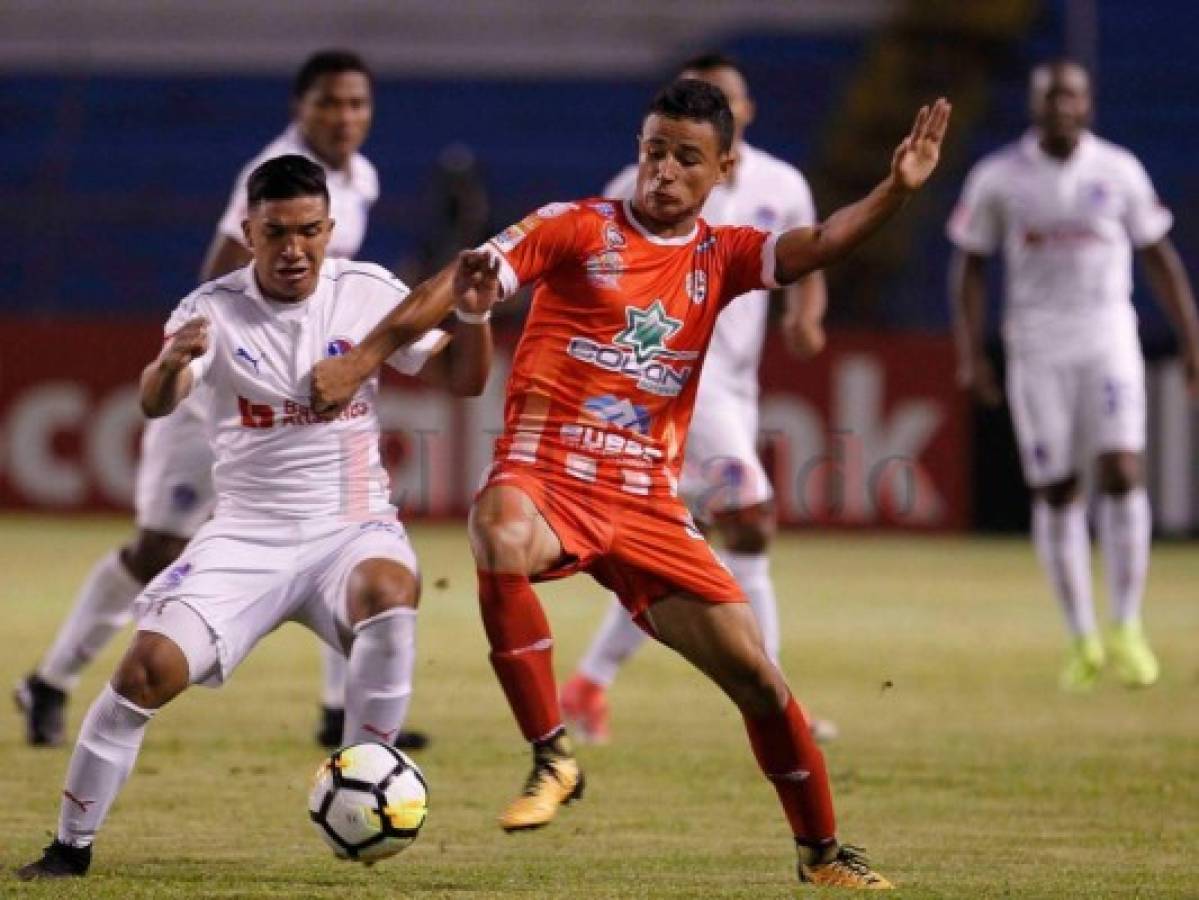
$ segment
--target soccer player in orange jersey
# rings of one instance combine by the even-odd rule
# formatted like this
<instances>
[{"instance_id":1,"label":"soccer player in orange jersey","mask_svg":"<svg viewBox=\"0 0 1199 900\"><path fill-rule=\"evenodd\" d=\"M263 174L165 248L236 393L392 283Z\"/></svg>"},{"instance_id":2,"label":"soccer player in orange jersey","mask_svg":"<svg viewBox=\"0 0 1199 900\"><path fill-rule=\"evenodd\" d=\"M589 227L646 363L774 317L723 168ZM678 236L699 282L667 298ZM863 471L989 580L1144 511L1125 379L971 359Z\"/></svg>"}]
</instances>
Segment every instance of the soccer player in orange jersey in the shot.
<instances>
[{"instance_id":1,"label":"soccer player in orange jersey","mask_svg":"<svg viewBox=\"0 0 1199 900\"><path fill-rule=\"evenodd\" d=\"M481 611L495 671L534 759L524 791L502 813L499 824L508 831L545 826L563 804L582 795L583 778L562 725L552 667L552 635L531 583L586 571L618 595L640 626L709 676L740 708L757 762L777 792L798 846L800 880L833 886L879 888L891 885L871 869L860 851L837 842L828 774L803 712L778 669L771 663L744 595L695 527L675 491L700 370L720 308L745 291L787 284L842 257L895 213L934 170L951 109L943 99L919 111L911 131L895 151L890 173L868 196L812 227L772 234L750 227L711 227L698 216L706 197L732 169L733 120L724 94L703 81L682 79L659 92L642 124L636 193L630 202L601 199L549 204L496 236L484 248L496 263L487 287L506 297L523 284L537 284L507 390L504 432L496 444L495 461L472 509L469 532L478 571ZM313 374L313 409L334 417L394 348L413 340L448 308L448 271L422 286L348 355L319 363Z\"/></svg>"}]
</instances>

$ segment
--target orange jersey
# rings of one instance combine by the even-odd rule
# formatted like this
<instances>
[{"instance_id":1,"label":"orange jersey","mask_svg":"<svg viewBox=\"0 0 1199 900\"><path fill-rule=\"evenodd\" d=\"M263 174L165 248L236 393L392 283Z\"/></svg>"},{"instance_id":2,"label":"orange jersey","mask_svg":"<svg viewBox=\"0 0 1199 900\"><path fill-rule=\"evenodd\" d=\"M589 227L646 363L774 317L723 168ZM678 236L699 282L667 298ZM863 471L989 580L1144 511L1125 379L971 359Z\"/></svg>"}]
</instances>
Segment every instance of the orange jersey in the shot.
<instances>
[{"instance_id":1,"label":"orange jersey","mask_svg":"<svg viewBox=\"0 0 1199 900\"><path fill-rule=\"evenodd\" d=\"M750 227L712 227L700 219L690 235L668 239L651 236L634 219L626 202L592 198L574 203L550 203L494 238L485 246L501 258L501 278L506 296L525 284L536 283L529 316L516 351L505 403L505 430L496 447L496 460L548 467L582 482L644 496L675 490L702 365L719 311L732 299L751 290L774 287L774 236Z\"/></svg>"}]
</instances>

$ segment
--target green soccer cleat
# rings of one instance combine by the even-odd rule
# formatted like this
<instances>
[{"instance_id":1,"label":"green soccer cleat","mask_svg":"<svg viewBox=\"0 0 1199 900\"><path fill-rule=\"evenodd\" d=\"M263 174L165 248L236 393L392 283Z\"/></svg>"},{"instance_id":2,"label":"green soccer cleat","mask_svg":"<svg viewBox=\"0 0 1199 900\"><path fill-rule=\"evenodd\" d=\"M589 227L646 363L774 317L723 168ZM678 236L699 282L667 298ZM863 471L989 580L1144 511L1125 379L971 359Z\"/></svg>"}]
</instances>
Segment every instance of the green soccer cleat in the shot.
<instances>
[{"instance_id":1,"label":"green soccer cleat","mask_svg":"<svg viewBox=\"0 0 1199 900\"><path fill-rule=\"evenodd\" d=\"M1085 693L1093 689L1106 660L1106 656L1103 644L1097 635L1089 634L1072 639L1068 651L1066 661L1059 675L1059 686L1064 691L1074 693Z\"/></svg>"},{"instance_id":2,"label":"green soccer cleat","mask_svg":"<svg viewBox=\"0 0 1199 900\"><path fill-rule=\"evenodd\" d=\"M1132 688L1149 687L1156 683L1160 676L1160 665L1156 656L1150 647L1139 619L1132 620L1112 626L1107 635L1107 649L1113 661L1117 676L1125 686Z\"/></svg>"}]
</instances>

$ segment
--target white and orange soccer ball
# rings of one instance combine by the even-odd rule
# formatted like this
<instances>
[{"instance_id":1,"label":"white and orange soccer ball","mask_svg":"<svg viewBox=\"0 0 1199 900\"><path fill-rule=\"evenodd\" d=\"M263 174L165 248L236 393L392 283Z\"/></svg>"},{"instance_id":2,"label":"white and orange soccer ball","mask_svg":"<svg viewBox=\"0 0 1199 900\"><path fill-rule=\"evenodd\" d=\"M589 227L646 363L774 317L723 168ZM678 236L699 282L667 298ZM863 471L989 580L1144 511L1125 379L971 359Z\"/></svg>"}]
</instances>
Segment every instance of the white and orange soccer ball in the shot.
<instances>
[{"instance_id":1,"label":"white and orange soccer ball","mask_svg":"<svg viewBox=\"0 0 1199 900\"><path fill-rule=\"evenodd\" d=\"M422 773L412 760L396 748L382 743L360 743L337 750L323 762L317 771L309 798L309 815L317 830L338 858L370 864L400 853L416 839L427 817L428 791Z\"/></svg>"}]
</instances>

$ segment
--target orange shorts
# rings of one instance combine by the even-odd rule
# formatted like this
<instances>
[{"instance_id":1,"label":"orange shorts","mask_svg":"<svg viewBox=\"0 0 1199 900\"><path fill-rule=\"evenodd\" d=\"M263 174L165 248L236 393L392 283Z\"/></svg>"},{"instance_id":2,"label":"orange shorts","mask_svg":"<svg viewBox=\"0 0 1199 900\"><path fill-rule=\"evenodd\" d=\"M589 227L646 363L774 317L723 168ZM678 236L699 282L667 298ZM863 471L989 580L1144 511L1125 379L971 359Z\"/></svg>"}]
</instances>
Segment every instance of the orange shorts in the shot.
<instances>
[{"instance_id":1,"label":"orange shorts","mask_svg":"<svg viewBox=\"0 0 1199 900\"><path fill-rule=\"evenodd\" d=\"M585 571L615 594L635 619L656 601L671 594L685 593L710 603L746 602L743 592L696 527L684 503L675 497L632 495L556 475L518 463L499 463L493 467L482 490L495 486L515 487L528 495L558 537L564 550L563 562L531 580L547 582Z\"/></svg>"}]
</instances>

